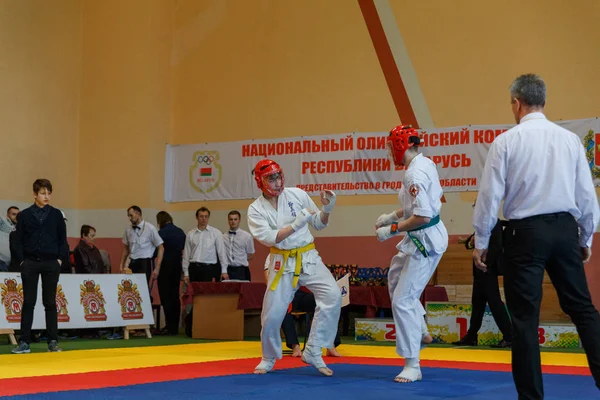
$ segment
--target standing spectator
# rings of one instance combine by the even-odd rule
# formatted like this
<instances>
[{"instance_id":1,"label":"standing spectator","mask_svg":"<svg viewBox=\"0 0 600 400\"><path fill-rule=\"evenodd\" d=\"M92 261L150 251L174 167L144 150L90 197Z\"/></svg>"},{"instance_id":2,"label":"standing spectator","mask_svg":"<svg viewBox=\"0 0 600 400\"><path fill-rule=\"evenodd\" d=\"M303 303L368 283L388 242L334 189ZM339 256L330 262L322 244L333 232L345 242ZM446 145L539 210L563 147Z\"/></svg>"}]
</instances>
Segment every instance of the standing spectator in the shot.
<instances>
[{"instance_id":1,"label":"standing spectator","mask_svg":"<svg viewBox=\"0 0 600 400\"><path fill-rule=\"evenodd\" d=\"M253 237L246 231L239 227L241 216L240 211L234 210L228 213L228 223L230 228L228 232L223 235L224 242L228 261L227 271L230 279L235 280L242 280L251 281L251 276L249 266L249 261L253 258L255 251Z\"/></svg>"},{"instance_id":2,"label":"standing spectator","mask_svg":"<svg viewBox=\"0 0 600 400\"><path fill-rule=\"evenodd\" d=\"M229 279L227 272L227 257L222 233L218 229L208 225L210 215L210 211L205 207L201 207L196 211L197 227L188 232L185 243L182 267L186 283L197 281L200 282L209 282Z\"/></svg>"},{"instance_id":3,"label":"standing spectator","mask_svg":"<svg viewBox=\"0 0 600 400\"><path fill-rule=\"evenodd\" d=\"M24 300L22 312L20 345L11 352L18 354L30 352L31 332L33 321L34 310L37 299L38 284L40 276L42 280L42 301L45 309L46 325L48 336L48 351L53 352L62 351L58 346L57 334L58 326L56 300L56 294L61 265L68 262L69 255L67 241L66 226L61 211L49 205L53 189L50 181L46 179L38 179L33 183L34 204L23 211L19 217L16 228L15 245L16 256L22 268L21 275L22 279Z\"/></svg>"},{"instance_id":4,"label":"standing spectator","mask_svg":"<svg viewBox=\"0 0 600 400\"><path fill-rule=\"evenodd\" d=\"M126 229L123 238L124 249L120 265L120 272L124 273L125 264L128 257L130 258L129 267L133 273L144 273L149 284L152 273L152 263L155 250L158 250L156 265L160 268L164 252L163 241L159 235L155 226L147 222L142 219L142 211L139 207L134 205L127 210L127 215L132 225Z\"/></svg>"},{"instance_id":5,"label":"standing spectator","mask_svg":"<svg viewBox=\"0 0 600 400\"><path fill-rule=\"evenodd\" d=\"M191 282L216 282L229 279L227 272L227 256L222 232L208 224L210 216L210 210L204 206L196 210L197 227L187 233L186 238L182 263L185 284L187 285ZM192 333L193 317L193 313L189 312L185 319L185 325L186 335L191 337Z\"/></svg>"},{"instance_id":6,"label":"standing spectator","mask_svg":"<svg viewBox=\"0 0 600 400\"><path fill-rule=\"evenodd\" d=\"M509 315L500 295L498 276L503 275L503 235L506 222L499 219L491 233L488 254L486 259L487 271L485 272L476 267L473 261L473 269L472 307L469 328L465 336L452 344L459 346L478 346L478 332L482 325L486 304L489 305L492 315L503 336L502 340L498 343L490 346L496 348L507 348L511 346L512 340L512 329ZM466 239L465 246L467 250L473 250L475 238L473 234Z\"/></svg>"},{"instance_id":7,"label":"standing spectator","mask_svg":"<svg viewBox=\"0 0 600 400\"><path fill-rule=\"evenodd\" d=\"M157 277L159 295L165 316L166 326L162 334L177 335L179 330L179 321L181 312L180 293L180 286L182 271L182 255L185 244L186 236L183 230L173 224L172 216L164 210L157 214L157 224L159 228L158 232L164 243L164 254Z\"/></svg>"}]
</instances>

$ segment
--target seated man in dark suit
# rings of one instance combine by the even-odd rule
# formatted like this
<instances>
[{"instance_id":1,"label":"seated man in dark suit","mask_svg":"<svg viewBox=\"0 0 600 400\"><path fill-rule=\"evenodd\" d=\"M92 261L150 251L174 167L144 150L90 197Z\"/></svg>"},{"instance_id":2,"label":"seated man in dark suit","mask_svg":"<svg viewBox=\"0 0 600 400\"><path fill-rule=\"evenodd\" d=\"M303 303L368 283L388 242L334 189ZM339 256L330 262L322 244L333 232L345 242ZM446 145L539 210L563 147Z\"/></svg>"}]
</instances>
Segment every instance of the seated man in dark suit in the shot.
<instances>
[{"instance_id":1,"label":"seated man in dark suit","mask_svg":"<svg viewBox=\"0 0 600 400\"><path fill-rule=\"evenodd\" d=\"M475 267L473 262L473 271L472 312L470 320L470 326L465 336L453 344L459 346L477 346L478 342L478 332L481 327L485 311L486 303L489 304L492 315L496 323L503 335L503 339L497 344L489 346L497 348L509 348L512 343L512 328L510 318L504 303L502 301L499 289L498 276L503 274L502 260L503 258L503 233L505 222L499 219L491 234L486 263L488 267L487 272L484 272ZM474 246L474 233L465 241L465 246L468 250L472 250Z\"/></svg>"}]
</instances>

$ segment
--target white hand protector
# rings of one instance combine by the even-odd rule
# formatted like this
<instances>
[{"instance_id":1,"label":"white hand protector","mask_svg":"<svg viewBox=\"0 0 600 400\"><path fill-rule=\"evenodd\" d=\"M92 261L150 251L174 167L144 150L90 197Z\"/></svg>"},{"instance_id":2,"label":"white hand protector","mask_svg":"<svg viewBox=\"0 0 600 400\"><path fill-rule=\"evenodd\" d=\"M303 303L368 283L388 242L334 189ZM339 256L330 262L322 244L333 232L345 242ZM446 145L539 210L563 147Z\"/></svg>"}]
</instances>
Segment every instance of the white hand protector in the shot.
<instances>
[{"instance_id":1,"label":"white hand protector","mask_svg":"<svg viewBox=\"0 0 600 400\"><path fill-rule=\"evenodd\" d=\"M293 230L296 232L300 229L304 227L308 222L308 221L315 212L305 208L300 211L297 216L293 223L291 225Z\"/></svg>"},{"instance_id":2,"label":"white hand protector","mask_svg":"<svg viewBox=\"0 0 600 400\"><path fill-rule=\"evenodd\" d=\"M378 228L389 225L395 222L399 221L399 219L397 216L396 211L391 212L393 213L387 214L382 214L377 220L375 225Z\"/></svg>"},{"instance_id":3,"label":"white hand protector","mask_svg":"<svg viewBox=\"0 0 600 400\"><path fill-rule=\"evenodd\" d=\"M400 233L397 229L397 224L393 223L390 225L386 225L388 226L381 227L376 230L376 234L379 241L382 242L390 238L399 234Z\"/></svg>"},{"instance_id":4,"label":"white hand protector","mask_svg":"<svg viewBox=\"0 0 600 400\"><path fill-rule=\"evenodd\" d=\"M331 191L326 191L324 192L325 196L324 197L329 200L329 204L325 205L323 205L323 212L327 213L331 213L335 204L336 200L336 196L335 192Z\"/></svg>"}]
</instances>

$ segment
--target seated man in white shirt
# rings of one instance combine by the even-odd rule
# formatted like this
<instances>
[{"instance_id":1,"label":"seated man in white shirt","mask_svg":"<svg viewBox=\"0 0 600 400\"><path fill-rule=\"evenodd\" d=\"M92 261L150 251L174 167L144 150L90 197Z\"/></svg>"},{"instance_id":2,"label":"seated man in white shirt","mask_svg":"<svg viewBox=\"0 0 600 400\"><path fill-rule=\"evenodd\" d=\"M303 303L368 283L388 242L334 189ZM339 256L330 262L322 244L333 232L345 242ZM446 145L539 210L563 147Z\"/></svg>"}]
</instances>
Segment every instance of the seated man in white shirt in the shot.
<instances>
[{"instance_id":1,"label":"seated man in white shirt","mask_svg":"<svg viewBox=\"0 0 600 400\"><path fill-rule=\"evenodd\" d=\"M229 231L223 234L224 243L228 259L228 265L227 272L231 280L238 280L251 281L251 276L249 266L249 261L253 258L255 251L253 237L246 231L239 227L241 216L240 212L236 210L231 210L228 215Z\"/></svg>"},{"instance_id":2,"label":"seated man in white shirt","mask_svg":"<svg viewBox=\"0 0 600 400\"><path fill-rule=\"evenodd\" d=\"M185 283L194 282L207 282L225 280L229 279L227 271L227 256L222 232L208 224L210 216L210 211L205 207L201 207L196 211L197 227L188 232L185 244L182 265Z\"/></svg>"}]
</instances>

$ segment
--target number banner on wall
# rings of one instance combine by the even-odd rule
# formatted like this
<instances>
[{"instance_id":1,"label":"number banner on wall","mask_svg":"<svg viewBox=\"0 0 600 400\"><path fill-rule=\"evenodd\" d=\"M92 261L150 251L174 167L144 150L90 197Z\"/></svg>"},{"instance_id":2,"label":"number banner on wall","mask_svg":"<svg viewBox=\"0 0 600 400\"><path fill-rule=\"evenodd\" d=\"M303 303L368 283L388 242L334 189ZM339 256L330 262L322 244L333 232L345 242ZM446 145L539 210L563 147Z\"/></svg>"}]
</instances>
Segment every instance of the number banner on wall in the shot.
<instances>
[{"instance_id":1,"label":"number banner on wall","mask_svg":"<svg viewBox=\"0 0 600 400\"><path fill-rule=\"evenodd\" d=\"M114 327L133 325L154 325L154 319L145 274L61 274L58 284L56 298L56 305L58 312L58 329L81 328ZM20 329L21 315L23 304L23 288L20 273L0 273L0 329ZM45 329L45 314L42 302L41 281L40 279L34 317L33 329Z\"/></svg>"},{"instance_id":2,"label":"number banner on wall","mask_svg":"<svg viewBox=\"0 0 600 400\"><path fill-rule=\"evenodd\" d=\"M387 194L398 193L405 169L396 169L389 160L385 144L387 133L353 133L276 139L179 145L168 145L166 149L165 184L165 201L170 202L231 199L252 199L260 195L252 174L253 167L260 160L266 157L276 160L283 168L286 186L302 188L311 195L317 195L322 189L330 189L341 195L372 194ZM458 127L421 130L421 153L436 162L444 190L448 192L477 190L489 147L495 138L514 125L471 125ZM600 120L596 118L557 122L563 127L577 134L583 142L596 185L600 185L600 150L596 143L600 144Z\"/></svg>"},{"instance_id":3,"label":"number banner on wall","mask_svg":"<svg viewBox=\"0 0 600 400\"><path fill-rule=\"evenodd\" d=\"M471 304L461 304L446 302L426 302L428 329L434 339L434 343L451 343L460 340L468 331L472 309ZM580 348L580 342L575 326L570 324L545 324L538 327L538 339L540 347L575 348ZM486 346L497 343L503 338L495 322L487 304L482 324L478 334L478 344Z\"/></svg>"},{"instance_id":4,"label":"number banner on wall","mask_svg":"<svg viewBox=\"0 0 600 400\"><path fill-rule=\"evenodd\" d=\"M471 305L445 302L427 302L427 322L429 331L434 340L433 343L442 344L449 344L459 340L467 334L471 313ZM574 326L569 324L556 324L554 325L541 325L538 329L538 339L540 347L571 348L577 348L581 347L578 335ZM396 328L392 319L355 319L355 341L396 341ZM497 343L503 338L492 316L490 309L486 306L482 325L478 333L478 345L487 346Z\"/></svg>"}]
</instances>

